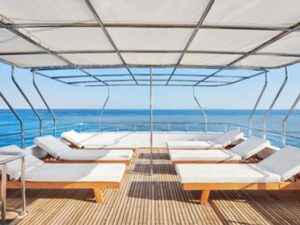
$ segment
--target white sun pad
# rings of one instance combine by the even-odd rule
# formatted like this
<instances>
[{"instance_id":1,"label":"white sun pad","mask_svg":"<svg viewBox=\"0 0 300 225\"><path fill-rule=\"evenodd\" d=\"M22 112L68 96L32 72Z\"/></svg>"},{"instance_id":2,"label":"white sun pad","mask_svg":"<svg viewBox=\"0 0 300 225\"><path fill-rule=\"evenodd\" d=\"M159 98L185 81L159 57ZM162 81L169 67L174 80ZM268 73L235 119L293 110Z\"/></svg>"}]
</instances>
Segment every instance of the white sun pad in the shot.
<instances>
[{"instance_id":1,"label":"white sun pad","mask_svg":"<svg viewBox=\"0 0 300 225\"><path fill-rule=\"evenodd\" d=\"M181 183L258 183L281 182L281 176L268 170L258 166L254 164L176 164L176 170L178 175Z\"/></svg>"},{"instance_id":2,"label":"white sun pad","mask_svg":"<svg viewBox=\"0 0 300 225\"><path fill-rule=\"evenodd\" d=\"M114 160L129 160L132 158L133 152L132 150L70 150L60 155L59 159L66 160L95 160L99 161Z\"/></svg>"},{"instance_id":3,"label":"white sun pad","mask_svg":"<svg viewBox=\"0 0 300 225\"><path fill-rule=\"evenodd\" d=\"M120 182L125 172L126 166L125 164L116 164L118 163L110 164L97 164L93 163L83 164L76 164L48 163L44 163L44 164L26 173L26 181L37 182Z\"/></svg>"}]
</instances>

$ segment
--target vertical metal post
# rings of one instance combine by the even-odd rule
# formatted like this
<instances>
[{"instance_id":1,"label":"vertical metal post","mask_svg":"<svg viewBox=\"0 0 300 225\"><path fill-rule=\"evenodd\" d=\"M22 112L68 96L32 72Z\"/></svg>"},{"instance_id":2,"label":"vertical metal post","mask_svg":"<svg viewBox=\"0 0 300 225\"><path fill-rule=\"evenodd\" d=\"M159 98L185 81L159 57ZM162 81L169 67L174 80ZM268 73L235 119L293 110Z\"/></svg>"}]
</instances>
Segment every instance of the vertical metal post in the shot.
<instances>
[{"instance_id":1,"label":"vertical metal post","mask_svg":"<svg viewBox=\"0 0 300 225\"><path fill-rule=\"evenodd\" d=\"M30 107L33 111L37 118L38 118L40 126L40 136L44 135L43 134L43 124L42 119L39 114L34 107L22 89L16 80L14 76L15 76L15 68L13 65L11 68L11 76L12 80L15 85L26 101Z\"/></svg>"},{"instance_id":2,"label":"vertical metal post","mask_svg":"<svg viewBox=\"0 0 300 225\"><path fill-rule=\"evenodd\" d=\"M268 83L267 74L267 70L265 70L265 81L262 89L257 100L251 113L248 120L249 120L249 137L252 136L252 119L259 103L266 89Z\"/></svg>"},{"instance_id":3,"label":"vertical metal post","mask_svg":"<svg viewBox=\"0 0 300 225\"><path fill-rule=\"evenodd\" d=\"M195 94L195 86L193 86L193 97L195 101L202 113L204 117L205 125L205 134L207 131L207 124L208 122L207 115L200 103L197 98Z\"/></svg>"},{"instance_id":4,"label":"vertical metal post","mask_svg":"<svg viewBox=\"0 0 300 225\"><path fill-rule=\"evenodd\" d=\"M53 122L53 130L55 138L56 136L56 116L55 118L54 114L48 104L41 92L36 83L35 78L35 71L32 71L32 75L33 79L32 78L33 84L33 85L35 89L39 95L46 107L52 118Z\"/></svg>"},{"instance_id":5,"label":"vertical metal post","mask_svg":"<svg viewBox=\"0 0 300 225\"><path fill-rule=\"evenodd\" d=\"M8 107L9 107L10 110L14 115L17 119L20 125L21 133L21 148L24 148L24 136L25 138L24 131L24 124L21 118L16 111L9 102L6 98L2 93L0 90L0 96Z\"/></svg>"},{"instance_id":6,"label":"vertical metal post","mask_svg":"<svg viewBox=\"0 0 300 225\"><path fill-rule=\"evenodd\" d=\"M101 110L98 121L98 131L100 131L101 125L102 120L101 122L101 120L104 112L104 108L105 109L108 102L110 98L110 88L111 87L107 86L108 90L107 88L108 93L107 91L107 97L101 109Z\"/></svg>"},{"instance_id":7,"label":"vertical metal post","mask_svg":"<svg viewBox=\"0 0 300 225\"><path fill-rule=\"evenodd\" d=\"M263 138L266 139L267 127L267 121L269 117L271 111L281 93L285 86L287 82L288 78L288 71L286 66L285 68L285 78L281 86L272 102L264 117L263 122Z\"/></svg>"},{"instance_id":8,"label":"vertical metal post","mask_svg":"<svg viewBox=\"0 0 300 225\"><path fill-rule=\"evenodd\" d=\"M5 162L1 167L2 167L1 170L2 174L1 172L2 179L1 177L1 205L2 203L1 210L1 224L4 225L6 224L6 190L7 172L7 166Z\"/></svg>"},{"instance_id":9,"label":"vertical metal post","mask_svg":"<svg viewBox=\"0 0 300 225\"><path fill-rule=\"evenodd\" d=\"M26 203L26 196L25 179L25 157L26 156L22 157L21 162L21 180L22 202L22 211L20 212L20 216L25 216L27 214Z\"/></svg>"},{"instance_id":10,"label":"vertical metal post","mask_svg":"<svg viewBox=\"0 0 300 225\"><path fill-rule=\"evenodd\" d=\"M282 122L282 142L285 147L286 144L286 123L290 115L295 108L298 103L300 99L300 94L299 94L293 103L291 107L285 116Z\"/></svg>"},{"instance_id":11,"label":"vertical metal post","mask_svg":"<svg viewBox=\"0 0 300 225\"><path fill-rule=\"evenodd\" d=\"M153 154L152 156L153 148L153 117L152 100L152 87L153 89L152 84L153 84L152 81L152 67L150 67L150 173L152 176L153 172Z\"/></svg>"}]
</instances>

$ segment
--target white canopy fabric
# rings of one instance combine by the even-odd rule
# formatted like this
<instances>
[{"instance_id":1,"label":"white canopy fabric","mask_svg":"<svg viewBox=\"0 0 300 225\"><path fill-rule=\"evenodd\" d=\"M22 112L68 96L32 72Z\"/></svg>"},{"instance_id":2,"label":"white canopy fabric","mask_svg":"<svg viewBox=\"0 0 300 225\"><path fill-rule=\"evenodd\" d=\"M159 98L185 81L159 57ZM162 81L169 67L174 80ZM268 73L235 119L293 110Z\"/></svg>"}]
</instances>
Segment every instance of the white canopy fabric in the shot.
<instances>
[{"instance_id":1,"label":"white canopy fabric","mask_svg":"<svg viewBox=\"0 0 300 225\"><path fill-rule=\"evenodd\" d=\"M39 69L56 68L81 68L120 67L128 68L137 67L201 68L230 68L234 67L251 68L276 68L300 62L300 0L184 0L153 0L149 1L133 0L42 0L1 0L0 5L0 60L19 67Z\"/></svg>"}]
</instances>

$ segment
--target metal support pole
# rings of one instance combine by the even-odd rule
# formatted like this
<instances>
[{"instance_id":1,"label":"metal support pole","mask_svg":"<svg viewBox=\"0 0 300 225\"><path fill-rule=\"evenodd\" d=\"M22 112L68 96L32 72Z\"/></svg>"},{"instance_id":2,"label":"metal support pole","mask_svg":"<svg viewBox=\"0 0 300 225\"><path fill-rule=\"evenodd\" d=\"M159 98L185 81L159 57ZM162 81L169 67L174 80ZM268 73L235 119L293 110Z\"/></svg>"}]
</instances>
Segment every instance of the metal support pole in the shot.
<instances>
[{"instance_id":1,"label":"metal support pole","mask_svg":"<svg viewBox=\"0 0 300 225\"><path fill-rule=\"evenodd\" d=\"M24 124L21 118L16 111L9 102L6 98L2 93L0 90L0 96L8 107L9 107L10 110L14 115L18 121L20 125L21 133L21 148L24 148Z\"/></svg>"},{"instance_id":2,"label":"metal support pole","mask_svg":"<svg viewBox=\"0 0 300 225\"><path fill-rule=\"evenodd\" d=\"M22 89L16 80L14 76L15 76L15 67L13 66L10 68L12 69L11 72L11 76L12 80L15 85L26 101L30 107L33 111L37 118L38 118L40 126L40 136L44 135L43 134L43 124L42 119L39 114L34 107Z\"/></svg>"},{"instance_id":3,"label":"metal support pole","mask_svg":"<svg viewBox=\"0 0 300 225\"><path fill-rule=\"evenodd\" d=\"M152 68L150 66L150 173L152 176L153 172L153 154L152 156L153 150L153 116L152 99L152 74L153 76L152 72Z\"/></svg>"},{"instance_id":4,"label":"metal support pole","mask_svg":"<svg viewBox=\"0 0 300 225\"><path fill-rule=\"evenodd\" d=\"M26 203L26 196L25 179L25 157L26 156L22 157L21 162L21 183L22 199L22 211L20 212L20 216L25 216L27 214Z\"/></svg>"},{"instance_id":5,"label":"metal support pole","mask_svg":"<svg viewBox=\"0 0 300 225\"><path fill-rule=\"evenodd\" d=\"M205 134L207 131L207 126L208 122L207 115L200 103L197 98L195 94L195 86L193 86L193 97L195 101L202 113L204 117L205 125Z\"/></svg>"},{"instance_id":6,"label":"metal support pole","mask_svg":"<svg viewBox=\"0 0 300 225\"><path fill-rule=\"evenodd\" d=\"M7 172L7 166L5 162L2 166L1 171L1 177L2 175L1 182L1 214L1 224L4 225L6 224L6 190Z\"/></svg>"},{"instance_id":7,"label":"metal support pole","mask_svg":"<svg viewBox=\"0 0 300 225\"><path fill-rule=\"evenodd\" d=\"M103 105L99 116L98 125L98 129L100 132L101 124L101 120L104 112L104 108L105 109L108 102L110 98L110 88L111 87L107 86L108 90L107 88L108 93L107 91L107 97Z\"/></svg>"},{"instance_id":8,"label":"metal support pole","mask_svg":"<svg viewBox=\"0 0 300 225\"><path fill-rule=\"evenodd\" d=\"M55 118L54 114L48 104L41 92L36 83L35 76L36 78L35 73L35 71L32 71L32 75L33 79L32 78L33 84L33 85L35 89L39 95L46 107L52 118L53 122L53 126L54 130L53 130L55 138L56 136L56 116Z\"/></svg>"},{"instance_id":9,"label":"metal support pole","mask_svg":"<svg viewBox=\"0 0 300 225\"><path fill-rule=\"evenodd\" d=\"M267 70L265 70L265 80L264 85L255 104L253 109L250 115L248 121L249 119L249 138L252 134L252 119L259 103L266 89L268 82L267 74Z\"/></svg>"},{"instance_id":10,"label":"metal support pole","mask_svg":"<svg viewBox=\"0 0 300 225\"><path fill-rule=\"evenodd\" d=\"M275 104L277 100L285 86L287 82L288 78L288 71L286 66L285 69L285 78L281 86L272 102L264 117L263 122L263 138L266 139L267 127L267 121L269 117L271 110L272 112L273 107Z\"/></svg>"},{"instance_id":11,"label":"metal support pole","mask_svg":"<svg viewBox=\"0 0 300 225\"><path fill-rule=\"evenodd\" d=\"M293 103L291 107L288 112L284 118L282 122L282 142L284 145L285 147L286 143L286 123L290 115L295 108L298 103L300 99L300 94L299 94Z\"/></svg>"}]
</instances>

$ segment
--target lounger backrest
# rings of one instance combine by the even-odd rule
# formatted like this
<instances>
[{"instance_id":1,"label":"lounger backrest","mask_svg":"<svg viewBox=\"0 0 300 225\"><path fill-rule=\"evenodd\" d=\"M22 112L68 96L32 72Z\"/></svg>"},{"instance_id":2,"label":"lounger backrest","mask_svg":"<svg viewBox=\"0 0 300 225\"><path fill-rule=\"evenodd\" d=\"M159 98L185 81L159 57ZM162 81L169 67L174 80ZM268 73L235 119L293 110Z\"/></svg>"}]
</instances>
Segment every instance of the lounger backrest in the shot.
<instances>
[{"instance_id":1,"label":"lounger backrest","mask_svg":"<svg viewBox=\"0 0 300 225\"><path fill-rule=\"evenodd\" d=\"M34 139L34 143L49 154L53 157L55 158L59 158L60 155L64 152L71 150L71 148L60 140L52 136L41 136L43 137L38 137Z\"/></svg>"},{"instance_id":2,"label":"lounger backrest","mask_svg":"<svg viewBox=\"0 0 300 225\"><path fill-rule=\"evenodd\" d=\"M77 132L73 130L69 130L71 131L63 132L61 136L66 140L73 144L74 145L78 148L80 148L84 147L84 140L81 136L80 133Z\"/></svg>"},{"instance_id":3,"label":"lounger backrest","mask_svg":"<svg viewBox=\"0 0 300 225\"><path fill-rule=\"evenodd\" d=\"M25 173L43 164L44 162L31 154L29 151L20 149L20 148L14 145L9 145L11 146L8 146L0 148L0 153L5 154L5 153L9 153L22 152L24 155L25 153ZM7 173L10 177L14 179L18 179L20 177L21 173L21 159L17 160L7 163ZM5 157L4 155L0 155L0 160Z\"/></svg>"},{"instance_id":4,"label":"lounger backrest","mask_svg":"<svg viewBox=\"0 0 300 225\"><path fill-rule=\"evenodd\" d=\"M267 147L270 143L269 141L252 136L246 140L232 148L230 151L232 151L240 155L244 159L246 159L252 156L253 156Z\"/></svg>"},{"instance_id":5,"label":"lounger backrest","mask_svg":"<svg viewBox=\"0 0 300 225\"><path fill-rule=\"evenodd\" d=\"M257 164L281 176L282 181L284 181L290 178L300 172L300 149L295 147L289 146L287 146L282 149L263 160L259 163Z\"/></svg>"},{"instance_id":6,"label":"lounger backrest","mask_svg":"<svg viewBox=\"0 0 300 225\"><path fill-rule=\"evenodd\" d=\"M227 132L214 139L213 138L213 142L217 144L221 144L224 148L225 147L242 138L243 138L244 135L245 134L236 130L232 130L232 131Z\"/></svg>"}]
</instances>

